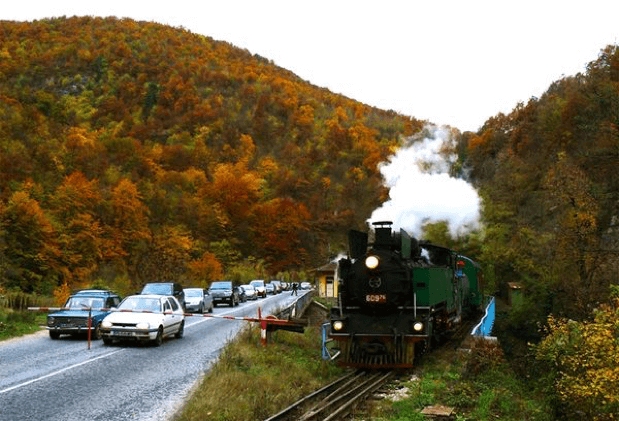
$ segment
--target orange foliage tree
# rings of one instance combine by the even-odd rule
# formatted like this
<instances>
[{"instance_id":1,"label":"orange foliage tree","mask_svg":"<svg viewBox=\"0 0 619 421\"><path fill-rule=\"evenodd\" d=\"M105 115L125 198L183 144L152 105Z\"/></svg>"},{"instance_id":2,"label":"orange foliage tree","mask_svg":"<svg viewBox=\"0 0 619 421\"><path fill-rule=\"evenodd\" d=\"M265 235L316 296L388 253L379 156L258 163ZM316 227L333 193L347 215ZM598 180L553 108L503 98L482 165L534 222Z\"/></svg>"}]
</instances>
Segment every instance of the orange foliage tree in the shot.
<instances>
[{"instance_id":1,"label":"orange foliage tree","mask_svg":"<svg viewBox=\"0 0 619 421\"><path fill-rule=\"evenodd\" d=\"M5 255L10 263L9 267L5 269L5 282L7 288L19 288L24 291L46 290L50 292L53 287L57 286L62 275L59 261L61 253L58 248L57 235L49 219L42 209L37 200L31 198L28 191L17 191L12 195L2 213L2 219L1 223L5 245Z\"/></svg>"},{"instance_id":2,"label":"orange foliage tree","mask_svg":"<svg viewBox=\"0 0 619 421\"><path fill-rule=\"evenodd\" d=\"M129 273L134 283L142 278L139 268L139 262L146 261L148 254L148 246L151 241L151 234L148 224L148 208L142 203L140 195L135 184L128 179L122 178L112 190L109 205L109 221L106 225L106 235L108 239L111 259L122 269Z\"/></svg>"},{"instance_id":3,"label":"orange foliage tree","mask_svg":"<svg viewBox=\"0 0 619 421\"><path fill-rule=\"evenodd\" d=\"M105 247L107 243L104 239L104 230L98 219L97 208L101 202L97 180L90 181L80 172L76 172L65 178L63 184L59 186L53 198L53 211L56 219L59 223L58 241L62 255L62 261L69 279L66 280L70 287L83 286L92 280L89 276L97 270L99 265L106 254Z\"/></svg>"},{"instance_id":4,"label":"orange foliage tree","mask_svg":"<svg viewBox=\"0 0 619 421\"><path fill-rule=\"evenodd\" d=\"M302 265L307 257L306 251L303 247L303 234L308 231L308 222L310 214L304 205L285 198L278 198L257 205L255 209L252 227L252 244L260 251L260 255L274 273L284 269Z\"/></svg>"},{"instance_id":5,"label":"orange foliage tree","mask_svg":"<svg viewBox=\"0 0 619 421\"><path fill-rule=\"evenodd\" d=\"M221 280L223 276L223 267L221 263L213 253L207 251L203 253L199 259L189 262L187 266L189 272L188 275L189 281L193 284L206 288L214 281Z\"/></svg>"}]
</instances>

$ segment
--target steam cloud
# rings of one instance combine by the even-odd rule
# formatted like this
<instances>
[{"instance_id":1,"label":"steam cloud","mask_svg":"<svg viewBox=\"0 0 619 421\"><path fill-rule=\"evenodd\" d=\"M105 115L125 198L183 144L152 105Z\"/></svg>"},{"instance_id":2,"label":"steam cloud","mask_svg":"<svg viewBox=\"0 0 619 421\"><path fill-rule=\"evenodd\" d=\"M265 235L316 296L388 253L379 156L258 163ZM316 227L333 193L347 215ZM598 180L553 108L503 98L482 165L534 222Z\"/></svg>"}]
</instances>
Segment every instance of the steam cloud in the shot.
<instances>
[{"instance_id":1,"label":"steam cloud","mask_svg":"<svg viewBox=\"0 0 619 421\"><path fill-rule=\"evenodd\" d=\"M418 137L409 138L409 145L399 150L390 162L381 164L380 170L385 180L385 185L390 188L390 199L372 213L368 223L380 221L392 221L394 229L402 228L417 238L421 238L423 224L429 222L447 221L453 238L477 228L479 224L479 215L480 199L475 188L464 180L451 177L449 171L457 156L448 152L454 144L449 129L430 126L423 131L423 141Z\"/></svg>"}]
</instances>

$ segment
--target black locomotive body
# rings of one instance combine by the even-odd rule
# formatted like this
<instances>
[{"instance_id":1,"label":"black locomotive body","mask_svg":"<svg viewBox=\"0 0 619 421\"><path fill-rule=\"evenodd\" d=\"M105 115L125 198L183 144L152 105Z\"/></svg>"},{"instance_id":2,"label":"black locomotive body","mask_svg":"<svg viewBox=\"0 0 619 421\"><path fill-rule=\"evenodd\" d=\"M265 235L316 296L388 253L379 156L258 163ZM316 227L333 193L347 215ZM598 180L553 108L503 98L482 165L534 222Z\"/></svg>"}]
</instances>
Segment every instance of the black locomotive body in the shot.
<instances>
[{"instance_id":1,"label":"black locomotive body","mask_svg":"<svg viewBox=\"0 0 619 421\"><path fill-rule=\"evenodd\" d=\"M384 368L412 367L415 355L425 350L432 341L450 332L462 322L463 316L480 308L482 300L481 290L481 271L476 263L450 249L418 241L402 230L393 234L390 222L376 222L374 232L374 240L370 245L368 233L352 230L349 234L349 256L338 261L339 290L338 305L332 308L330 317L331 329L330 337L337 341L340 352L339 364L355 367Z\"/></svg>"}]
</instances>

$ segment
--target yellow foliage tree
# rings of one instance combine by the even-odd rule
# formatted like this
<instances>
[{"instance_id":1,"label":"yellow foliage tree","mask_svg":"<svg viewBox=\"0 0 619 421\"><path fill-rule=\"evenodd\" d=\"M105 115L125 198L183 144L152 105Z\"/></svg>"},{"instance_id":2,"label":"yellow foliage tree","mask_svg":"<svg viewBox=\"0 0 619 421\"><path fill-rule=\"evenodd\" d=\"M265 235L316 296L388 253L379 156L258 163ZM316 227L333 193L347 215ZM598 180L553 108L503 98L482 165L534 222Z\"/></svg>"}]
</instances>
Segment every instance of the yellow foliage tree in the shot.
<instances>
[{"instance_id":1,"label":"yellow foliage tree","mask_svg":"<svg viewBox=\"0 0 619 421\"><path fill-rule=\"evenodd\" d=\"M547 337L536 348L536 359L547 361L550 365L554 389L557 397L562 404L566 419L585 419L602 421L619 419L619 296L615 296L609 304L601 305L594 313L594 320L590 322L578 322L571 320L548 318Z\"/></svg>"}]
</instances>

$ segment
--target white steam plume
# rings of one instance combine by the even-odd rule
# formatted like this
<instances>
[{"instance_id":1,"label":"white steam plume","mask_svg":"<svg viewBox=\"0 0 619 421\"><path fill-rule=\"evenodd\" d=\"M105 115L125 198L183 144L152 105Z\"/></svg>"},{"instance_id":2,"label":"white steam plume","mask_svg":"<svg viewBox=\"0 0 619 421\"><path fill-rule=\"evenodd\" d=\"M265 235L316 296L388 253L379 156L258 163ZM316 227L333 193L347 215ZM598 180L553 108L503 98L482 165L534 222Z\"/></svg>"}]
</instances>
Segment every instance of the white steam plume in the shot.
<instances>
[{"instance_id":1,"label":"white steam plume","mask_svg":"<svg viewBox=\"0 0 619 421\"><path fill-rule=\"evenodd\" d=\"M457 157L447 152L453 144L449 128L439 128L432 126L424 130L425 139L411 138L408 146L398 150L388 163L381 164L380 170L385 180L385 185L390 188L390 199L372 213L368 223L380 221L392 221L394 229L402 228L414 236L420 238L422 225L427 222L448 221L451 236L456 237L478 227L480 199L475 189L463 179L452 178L449 174L449 169Z\"/></svg>"}]
</instances>

